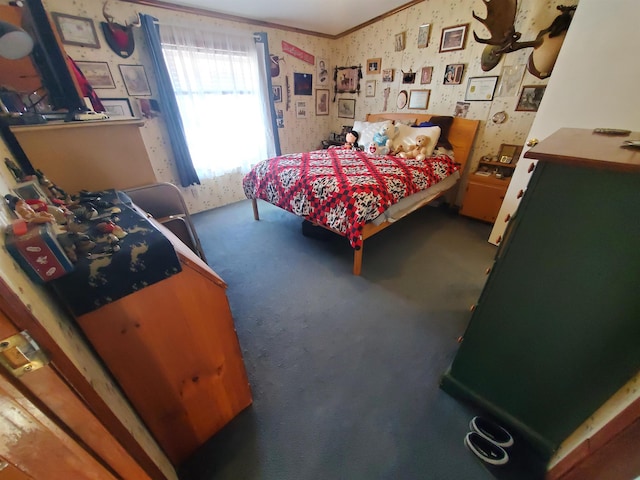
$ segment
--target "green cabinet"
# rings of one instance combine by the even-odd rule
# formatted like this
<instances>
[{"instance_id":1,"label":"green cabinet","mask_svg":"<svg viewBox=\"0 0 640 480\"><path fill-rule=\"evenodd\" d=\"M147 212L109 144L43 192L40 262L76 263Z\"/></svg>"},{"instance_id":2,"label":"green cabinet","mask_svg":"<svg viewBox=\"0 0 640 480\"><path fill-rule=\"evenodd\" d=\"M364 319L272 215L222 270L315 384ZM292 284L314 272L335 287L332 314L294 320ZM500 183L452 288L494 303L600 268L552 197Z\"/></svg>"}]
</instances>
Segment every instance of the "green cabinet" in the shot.
<instances>
[{"instance_id":1,"label":"green cabinet","mask_svg":"<svg viewBox=\"0 0 640 480\"><path fill-rule=\"evenodd\" d=\"M452 365L442 378L442 388L450 394L474 403L526 437L545 454L549 454L640 369L640 188L640 152L626 151L623 165L618 163L621 139L615 143L608 137L594 137L590 130L562 129L525 155L539 160L526 192L498 250L494 264ZM582 142L594 142L590 158L582 156L585 150ZM566 152L574 144L578 154ZM559 148L557 154L547 148Z\"/></svg>"}]
</instances>

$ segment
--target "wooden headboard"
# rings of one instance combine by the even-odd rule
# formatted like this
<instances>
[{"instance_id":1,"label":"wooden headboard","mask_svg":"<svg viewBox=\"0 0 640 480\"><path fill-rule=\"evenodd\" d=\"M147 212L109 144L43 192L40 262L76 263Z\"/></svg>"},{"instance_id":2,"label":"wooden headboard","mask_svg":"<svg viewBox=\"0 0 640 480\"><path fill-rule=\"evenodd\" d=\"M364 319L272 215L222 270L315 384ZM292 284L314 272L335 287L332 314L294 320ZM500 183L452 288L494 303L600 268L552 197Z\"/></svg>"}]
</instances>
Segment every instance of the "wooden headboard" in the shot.
<instances>
[{"instance_id":1,"label":"wooden headboard","mask_svg":"<svg viewBox=\"0 0 640 480\"><path fill-rule=\"evenodd\" d=\"M461 164L461 173L462 173L470 154L480 121L458 117L454 117L449 133L448 138L453 147L456 162ZM418 124L429 120L434 115L428 114L404 113L377 113L375 114L367 114L366 121L371 122L377 122L385 120L401 121L416 120Z\"/></svg>"}]
</instances>

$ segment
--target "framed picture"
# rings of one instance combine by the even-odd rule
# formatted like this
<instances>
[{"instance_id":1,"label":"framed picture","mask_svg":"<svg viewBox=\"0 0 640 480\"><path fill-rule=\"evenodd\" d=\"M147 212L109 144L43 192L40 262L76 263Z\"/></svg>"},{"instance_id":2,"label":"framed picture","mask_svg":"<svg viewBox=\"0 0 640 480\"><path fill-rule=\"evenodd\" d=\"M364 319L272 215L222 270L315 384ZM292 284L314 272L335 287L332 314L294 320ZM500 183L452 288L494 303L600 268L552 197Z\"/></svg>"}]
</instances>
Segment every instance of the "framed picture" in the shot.
<instances>
[{"instance_id":1,"label":"framed picture","mask_svg":"<svg viewBox=\"0 0 640 480\"><path fill-rule=\"evenodd\" d=\"M429 67L422 67L421 72L420 83L423 84L430 84L432 80L433 67L431 66L427 66Z\"/></svg>"},{"instance_id":2,"label":"framed picture","mask_svg":"<svg viewBox=\"0 0 640 480\"><path fill-rule=\"evenodd\" d=\"M92 87L95 89L109 89L116 88L113 78L110 71L109 65L107 62L75 61L76 64Z\"/></svg>"},{"instance_id":3,"label":"framed picture","mask_svg":"<svg viewBox=\"0 0 640 480\"><path fill-rule=\"evenodd\" d=\"M538 109L544 94L547 85L529 85L527 86L523 86L522 91L515 109L517 111L523 111L536 112Z\"/></svg>"},{"instance_id":4,"label":"framed picture","mask_svg":"<svg viewBox=\"0 0 640 480\"><path fill-rule=\"evenodd\" d=\"M316 74L316 86L328 86L330 82L330 78L328 72L328 62L324 59L318 59L317 63Z\"/></svg>"},{"instance_id":5,"label":"framed picture","mask_svg":"<svg viewBox=\"0 0 640 480\"><path fill-rule=\"evenodd\" d=\"M512 97L517 94L525 69L525 64L521 64L517 65L503 66L498 87L495 95L498 97Z\"/></svg>"},{"instance_id":6,"label":"framed picture","mask_svg":"<svg viewBox=\"0 0 640 480\"><path fill-rule=\"evenodd\" d=\"M336 83L334 89L334 93L358 93L360 89L359 81L362 76L360 66L353 66L351 67L335 67L335 74Z\"/></svg>"},{"instance_id":7,"label":"framed picture","mask_svg":"<svg viewBox=\"0 0 640 480\"><path fill-rule=\"evenodd\" d=\"M312 79L313 75L305 73L294 73L294 95L312 95Z\"/></svg>"},{"instance_id":8,"label":"framed picture","mask_svg":"<svg viewBox=\"0 0 640 480\"><path fill-rule=\"evenodd\" d=\"M454 116L457 117L466 118L470 106L470 102L465 102L457 101L455 107L454 112Z\"/></svg>"},{"instance_id":9,"label":"framed picture","mask_svg":"<svg viewBox=\"0 0 640 480\"><path fill-rule=\"evenodd\" d=\"M282 109L278 109L277 111L276 109L276 118L277 128L284 128L284 118L283 111Z\"/></svg>"},{"instance_id":10,"label":"framed picture","mask_svg":"<svg viewBox=\"0 0 640 480\"><path fill-rule=\"evenodd\" d=\"M370 80L366 82L366 87L365 91L366 93L366 97L375 97L376 85L376 81L374 80Z\"/></svg>"},{"instance_id":11,"label":"framed picture","mask_svg":"<svg viewBox=\"0 0 640 480\"><path fill-rule=\"evenodd\" d=\"M92 19L64 14L55 12L50 12L62 42L66 44L94 48L101 48Z\"/></svg>"},{"instance_id":12,"label":"framed picture","mask_svg":"<svg viewBox=\"0 0 640 480\"><path fill-rule=\"evenodd\" d=\"M465 49L465 45L466 35L469 24L464 24L445 28L442 31L440 47L439 52L446 52Z\"/></svg>"},{"instance_id":13,"label":"framed picture","mask_svg":"<svg viewBox=\"0 0 640 480\"><path fill-rule=\"evenodd\" d=\"M403 51L405 48L405 32L401 32L401 33L395 35L395 51Z\"/></svg>"},{"instance_id":14,"label":"framed picture","mask_svg":"<svg viewBox=\"0 0 640 480\"><path fill-rule=\"evenodd\" d=\"M306 101L296 101L295 104L296 114L296 118L307 118L307 105Z\"/></svg>"},{"instance_id":15,"label":"framed picture","mask_svg":"<svg viewBox=\"0 0 640 480\"><path fill-rule=\"evenodd\" d=\"M134 96L138 96L151 95L151 91L146 74L145 70L143 65L118 65L126 88L129 95Z\"/></svg>"},{"instance_id":16,"label":"framed picture","mask_svg":"<svg viewBox=\"0 0 640 480\"><path fill-rule=\"evenodd\" d=\"M346 118L355 119L355 99L346 99L340 98L342 99L338 99L338 118Z\"/></svg>"},{"instance_id":17,"label":"framed picture","mask_svg":"<svg viewBox=\"0 0 640 480\"><path fill-rule=\"evenodd\" d=\"M382 82L392 82L394 79L394 69L386 69L382 70Z\"/></svg>"},{"instance_id":18,"label":"framed picture","mask_svg":"<svg viewBox=\"0 0 640 480\"><path fill-rule=\"evenodd\" d=\"M428 46L430 32L431 26L430 24L424 24L419 27L417 44L418 48L424 48Z\"/></svg>"},{"instance_id":19,"label":"framed picture","mask_svg":"<svg viewBox=\"0 0 640 480\"><path fill-rule=\"evenodd\" d=\"M445 69L445 73L443 83L445 85L457 85L461 84L461 82L464 70L464 64L448 64Z\"/></svg>"},{"instance_id":20,"label":"framed picture","mask_svg":"<svg viewBox=\"0 0 640 480\"><path fill-rule=\"evenodd\" d=\"M273 99L274 103L278 103L282 102L282 86L278 85L272 85Z\"/></svg>"},{"instance_id":21,"label":"framed picture","mask_svg":"<svg viewBox=\"0 0 640 480\"><path fill-rule=\"evenodd\" d=\"M481 77L469 77L465 98L466 101L491 101L493 98L498 79L498 76L485 76Z\"/></svg>"},{"instance_id":22,"label":"framed picture","mask_svg":"<svg viewBox=\"0 0 640 480\"><path fill-rule=\"evenodd\" d=\"M133 111L130 102L128 98L102 98L101 101L106 110L105 113L109 115L110 118L130 118L134 117Z\"/></svg>"},{"instance_id":23,"label":"framed picture","mask_svg":"<svg viewBox=\"0 0 640 480\"><path fill-rule=\"evenodd\" d=\"M381 69L381 58L373 58L367 60L367 74L375 74L380 73Z\"/></svg>"},{"instance_id":24,"label":"framed picture","mask_svg":"<svg viewBox=\"0 0 640 480\"><path fill-rule=\"evenodd\" d=\"M500 163L511 164L515 159L516 163L521 153L523 147L519 145L506 144L502 144L499 151L497 158Z\"/></svg>"},{"instance_id":25,"label":"framed picture","mask_svg":"<svg viewBox=\"0 0 640 480\"><path fill-rule=\"evenodd\" d=\"M329 89L316 89L316 115L318 116L329 115Z\"/></svg>"},{"instance_id":26,"label":"framed picture","mask_svg":"<svg viewBox=\"0 0 640 480\"><path fill-rule=\"evenodd\" d=\"M401 90L398 94L397 98L396 99L396 105L398 109L402 109L407 105L408 97L408 92L405 90Z\"/></svg>"},{"instance_id":27,"label":"framed picture","mask_svg":"<svg viewBox=\"0 0 640 480\"><path fill-rule=\"evenodd\" d=\"M431 90L425 89L418 90L410 90L409 100L408 105L408 109L427 109L428 104L430 96Z\"/></svg>"},{"instance_id":28,"label":"framed picture","mask_svg":"<svg viewBox=\"0 0 640 480\"><path fill-rule=\"evenodd\" d=\"M405 84L412 84L415 82L416 72L414 72L410 70L409 72L402 72L403 74L402 83Z\"/></svg>"},{"instance_id":29,"label":"framed picture","mask_svg":"<svg viewBox=\"0 0 640 480\"><path fill-rule=\"evenodd\" d=\"M40 185L38 179L25 182L21 182L16 185L12 190L15 195L19 197L23 200L40 200L47 204L51 203L49 199L42 189Z\"/></svg>"}]
</instances>

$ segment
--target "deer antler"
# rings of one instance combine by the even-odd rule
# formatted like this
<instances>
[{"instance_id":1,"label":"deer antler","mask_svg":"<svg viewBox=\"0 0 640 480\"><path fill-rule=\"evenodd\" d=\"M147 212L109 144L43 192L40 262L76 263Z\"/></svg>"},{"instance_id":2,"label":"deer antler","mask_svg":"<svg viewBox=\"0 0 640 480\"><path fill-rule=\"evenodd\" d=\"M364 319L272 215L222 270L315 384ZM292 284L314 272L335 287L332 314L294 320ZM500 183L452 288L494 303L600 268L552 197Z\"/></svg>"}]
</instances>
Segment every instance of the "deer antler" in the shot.
<instances>
[{"instance_id":1,"label":"deer antler","mask_svg":"<svg viewBox=\"0 0 640 480\"><path fill-rule=\"evenodd\" d=\"M489 30L491 37L487 39L480 38L475 32L473 32L475 40L480 43L492 45L502 45L507 40L512 38L515 33L515 21L517 4L517 0L483 0L487 10L487 15L484 19L480 17L473 10L472 16L481 23Z\"/></svg>"},{"instance_id":2,"label":"deer antler","mask_svg":"<svg viewBox=\"0 0 640 480\"><path fill-rule=\"evenodd\" d=\"M114 23L114 16L108 14L106 10L107 4L108 4L108 0L104 3L102 11L104 17L109 24Z\"/></svg>"}]
</instances>

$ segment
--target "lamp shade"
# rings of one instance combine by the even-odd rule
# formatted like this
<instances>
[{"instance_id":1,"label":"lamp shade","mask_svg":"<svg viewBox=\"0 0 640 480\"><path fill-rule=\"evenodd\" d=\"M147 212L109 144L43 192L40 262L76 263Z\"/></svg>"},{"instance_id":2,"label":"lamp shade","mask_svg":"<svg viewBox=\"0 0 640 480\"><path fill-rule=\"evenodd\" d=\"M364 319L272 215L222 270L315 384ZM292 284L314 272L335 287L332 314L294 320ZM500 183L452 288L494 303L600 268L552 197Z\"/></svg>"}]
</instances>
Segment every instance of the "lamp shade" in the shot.
<instances>
[{"instance_id":1,"label":"lamp shade","mask_svg":"<svg viewBox=\"0 0 640 480\"><path fill-rule=\"evenodd\" d=\"M18 59L26 56L30 54L33 48L34 43L30 35L20 28L10 23L4 21L0 21L0 56L9 59Z\"/></svg>"}]
</instances>

